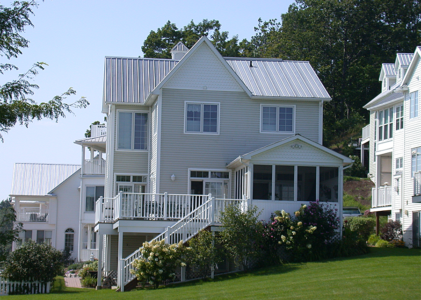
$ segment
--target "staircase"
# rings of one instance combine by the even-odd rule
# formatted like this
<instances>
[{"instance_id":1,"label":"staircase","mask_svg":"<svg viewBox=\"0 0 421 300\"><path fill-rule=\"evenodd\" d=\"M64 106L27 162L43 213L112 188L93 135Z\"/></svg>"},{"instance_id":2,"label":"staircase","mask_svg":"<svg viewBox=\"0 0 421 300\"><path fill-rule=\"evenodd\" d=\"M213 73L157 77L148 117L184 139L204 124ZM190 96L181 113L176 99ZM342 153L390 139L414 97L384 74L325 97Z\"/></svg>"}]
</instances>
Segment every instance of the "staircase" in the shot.
<instances>
[{"instance_id":1,"label":"staircase","mask_svg":"<svg viewBox=\"0 0 421 300\"><path fill-rule=\"evenodd\" d=\"M247 210L248 203L247 200L237 199L217 199L209 195L208 200L173 225L169 227L162 233L149 242L165 240L166 243L173 244L182 241L186 242L195 236L202 230L212 225L220 225L221 212L225 211L226 208L231 205L239 205L242 211ZM133 269L132 264L133 261L141 256L141 248L140 248L127 257L121 260L118 284L123 292L129 288L133 286L132 281L137 280L135 275L131 274L129 270Z\"/></svg>"}]
</instances>

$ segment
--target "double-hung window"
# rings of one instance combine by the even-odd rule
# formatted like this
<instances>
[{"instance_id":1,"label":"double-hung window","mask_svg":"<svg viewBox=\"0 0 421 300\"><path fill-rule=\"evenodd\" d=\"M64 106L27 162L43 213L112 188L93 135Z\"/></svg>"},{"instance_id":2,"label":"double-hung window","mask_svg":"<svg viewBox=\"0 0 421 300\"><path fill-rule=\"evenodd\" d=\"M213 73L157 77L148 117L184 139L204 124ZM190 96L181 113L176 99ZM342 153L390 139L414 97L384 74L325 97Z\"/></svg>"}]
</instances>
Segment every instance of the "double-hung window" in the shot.
<instances>
[{"instance_id":1,"label":"double-hung window","mask_svg":"<svg viewBox=\"0 0 421 300\"><path fill-rule=\"evenodd\" d=\"M393 108L392 108L381 111L379 111L378 115L379 119L379 123L378 132L379 141L386 140L393 137Z\"/></svg>"},{"instance_id":2,"label":"double-hung window","mask_svg":"<svg viewBox=\"0 0 421 300\"><path fill-rule=\"evenodd\" d=\"M403 157L398 157L400 158L396 158L396 164L395 166L397 170L400 169L404 168L403 167Z\"/></svg>"},{"instance_id":3,"label":"double-hung window","mask_svg":"<svg viewBox=\"0 0 421 300\"><path fill-rule=\"evenodd\" d=\"M185 133L194 133L215 134L219 134L219 103L207 103L189 102L185 102Z\"/></svg>"},{"instance_id":4,"label":"double-hung window","mask_svg":"<svg viewBox=\"0 0 421 300\"><path fill-rule=\"evenodd\" d=\"M118 112L118 150L147 150L148 124L148 113L123 112Z\"/></svg>"},{"instance_id":5,"label":"double-hung window","mask_svg":"<svg viewBox=\"0 0 421 300\"><path fill-rule=\"evenodd\" d=\"M88 212L92 212L94 211L95 203L98 199L99 198L104 196L104 186L94 186L90 187L86 187L86 202L85 211Z\"/></svg>"},{"instance_id":6,"label":"double-hung window","mask_svg":"<svg viewBox=\"0 0 421 300\"><path fill-rule=\"evenodd\" d=\"M409 94L410 106L410 118L414 118L418 117L418 91L416 91L414 92Z\"/></svg>"},{"instance_id":7,"label":"double-hung window","mask_svg":"<svg viewBox=\"0 0 421 300\"><path fill-rule=\"evenodd\" d=\"M265 105L261 105L261 132L282 133L295 133L295 106L287 106Z\"/></svg>"},{"instance_id":8,"label":"double-hung window","mask_svg":"<svg viewBox=\"0 0 421 300\"><path fill-rule=\"evenodd\" d=\"M396 107L395 119L396 129L397 130L403 129L404 124L403 123L404 118L402 117L404 116L403 105L400 105Z\"/></svg>"},{"instance_id":9,"label":"double-hung window","mask_svg":"<svg viewBox=\"0 0 421 300\"><path fill-rule=\"evenodd\" d=\"M421 171L421 147L419 147L411 149L411 160L412 176L414 176L414 174Z\"/></svg>"}]
</instances>

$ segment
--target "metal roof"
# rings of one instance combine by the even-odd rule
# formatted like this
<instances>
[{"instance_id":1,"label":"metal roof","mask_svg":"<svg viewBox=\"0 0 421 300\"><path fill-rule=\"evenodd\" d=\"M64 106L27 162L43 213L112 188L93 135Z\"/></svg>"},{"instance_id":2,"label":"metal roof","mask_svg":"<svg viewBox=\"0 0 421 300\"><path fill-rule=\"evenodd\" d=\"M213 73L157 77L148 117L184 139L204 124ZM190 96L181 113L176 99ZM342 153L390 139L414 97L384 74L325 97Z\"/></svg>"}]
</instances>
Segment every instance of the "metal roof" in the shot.
<instances>
[{"instance_id":1,"label":"metal roof","mask_svg":"<svg viewBox=\"0 0 421 300\"><path fill-rule=\"evenodd\" d=\"M396 61L398 61L401 67L404 66L409 66L413 57L413 53L397 53Z\"/></svg>"},{"instance_id":2,"label":"metal roof","mask_svg":"<svg viewBox=\"0 0 421 300\"><path fill-rule=\"evenodd\" d=\"M11 193L11 195L43 196L48 194L56 187L80 169L80 165L62 164L53 164L31 163L15 163L14 170Z\"/></svg>"},{"instance_id":3,"label":"metal roof","mask_svg":"<svg viewBox=\"0 0 421 300\"><path fill-rule=\"evenodd\" d=\"M176 51L185 52L189 51L189 47L188 49L182 42L178 42L172 49L171 52Z\"/></svg>"},{"instance_id":4,"label":"metal roof","mask_svg":"<svg viewBox=\"0 0 421 300\"><path fill-rule=\"evenodd\" d=\"M391 104L403 97L403 94L398 92L396 94L393 90L400 85L400 81L399 83L395 84L391 89L379 94L368 103L365 105L363 107L369 110L372 110L388 104Z\"/></svg>"},{"instance_id":5,"label":"metal roof","mask_svg":"<svg viewBox=\"0 0 421 300\"><path fill-rule=\"evenodd\" d=\"M286 61L274 59L256 59L234 58L224 58L244 83L254 96L284 97L299 98L331 98L308 61Z\"/></svg>"},{"instance_id":6,"label":"metal roof","mask_svg":"<svg viewBox=\"0 0 421 300\"><path fill-rule=\"evenodd\" d=\"M388 76L396 76L396 72L394 66L396 65L392 63L383 63L382 66L382 71L384 71L385 75Z\"/></svg>"},{"instance_id":7,"label":"metal roof","mask_svg":"<svg viewBox=\"0 0 421 300\"><path fill-rule=\"evenodd\" d=\"M123 103L129 104L134 103L143 103L149 94L174 67L179 61L168 59L134 58L105 57L105 62L104 95L106 102Z\"/></svg>"},{"instance_id":8,"label":"metal roof","mask_svg":"<svg viewBox=\"0 0 421 300\"><path fill-rule=\"evenodd\" d=\"M76 140L75 143L77 144L94 143L106 143L106 136L100 136L98 137L92 137L84 139Z\"/></svg>"}]
</instances>

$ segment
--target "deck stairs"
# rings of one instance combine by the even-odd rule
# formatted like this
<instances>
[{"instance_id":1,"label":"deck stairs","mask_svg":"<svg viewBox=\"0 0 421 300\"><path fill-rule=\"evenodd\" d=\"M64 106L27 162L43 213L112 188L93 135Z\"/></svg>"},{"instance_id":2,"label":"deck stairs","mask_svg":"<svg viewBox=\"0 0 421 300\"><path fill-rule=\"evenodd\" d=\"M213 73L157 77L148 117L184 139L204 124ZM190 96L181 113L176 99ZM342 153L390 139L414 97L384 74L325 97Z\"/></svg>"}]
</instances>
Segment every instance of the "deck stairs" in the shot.
<instances>
[{"instance_id":1,"label":"deck stairs","mask_svg":"<svg viewBox=\"0 0 421 300\"><path fill-rule=\"evenodd\" d=\"M181 219L173 225L166 228L166 230L149 242L165 240L166 243L171 244L177 243L181 241L186 242L203 230L212 225L219 225L221 224L220 220L221 214L229 205L238 205L241 210L247 210L248 202L247 200L237 199L218 199L209 195L208 200ZM127 257L121 260L120 264L119 281L119 286L122 287L121 291L129 290L135 287L137 278L130 272L133 268L132 264L134 260L141 257L141 248L140 248Z\"/></svg>"}]
</instances>

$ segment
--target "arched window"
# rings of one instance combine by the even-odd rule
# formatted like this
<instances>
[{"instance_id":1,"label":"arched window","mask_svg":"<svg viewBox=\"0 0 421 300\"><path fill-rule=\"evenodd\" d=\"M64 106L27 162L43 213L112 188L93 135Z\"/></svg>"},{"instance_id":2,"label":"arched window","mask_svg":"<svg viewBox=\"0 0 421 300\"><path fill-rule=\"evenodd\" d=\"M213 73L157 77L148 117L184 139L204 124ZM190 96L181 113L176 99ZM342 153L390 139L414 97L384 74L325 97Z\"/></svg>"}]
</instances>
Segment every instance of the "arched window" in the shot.
<instances>
[{"instance_id":1,"label":"arched window","mask_svg":"<svg viewBox=\"0 0 421 300\"><path fill-rule=\"evenodd\" d=\"M65 232L65 249L67 249L72 252L74 249L74 230L70 228L67 228Z\"/></svg>"}]
</instances>

